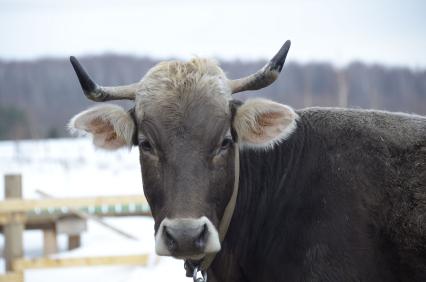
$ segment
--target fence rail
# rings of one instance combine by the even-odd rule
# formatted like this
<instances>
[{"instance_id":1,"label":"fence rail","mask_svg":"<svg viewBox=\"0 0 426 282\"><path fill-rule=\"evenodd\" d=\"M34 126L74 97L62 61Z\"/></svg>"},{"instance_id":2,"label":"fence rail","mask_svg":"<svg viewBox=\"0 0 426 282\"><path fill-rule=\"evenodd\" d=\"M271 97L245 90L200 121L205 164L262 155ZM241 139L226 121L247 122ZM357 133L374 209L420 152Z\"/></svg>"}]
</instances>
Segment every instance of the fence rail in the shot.
<instances>
[{"instance_id":1,"label":"fence rail","mask_svg":"<svg viewBox=\"0 0 426 282\"><path fill-rule=\"evenodd\" d=\"M24 271L28 269L46 269L51 268L74 267L101 266L118 266L122 265L143 266L147 265L150 256L146 254L144 255L109 256L90 257L68 258L48 258L26 259L16 259L13 263L13 271L2 275L0 273L0 282L24 282L25 278Z\"/></svg>"},{"instance_id":2,"label":"fence rail","mask_svg":"<svg viewBox=\"0 0 426 282\"><path fill-rule=\"evenodd\" d=\"M18 259L13 262L13 270L18 272L23 271L27 269L36 269L55 268L70 267L93 266L101 266L124 265L146 265L149 259L149 255L128 255L126 256L107 256L89 257L67 258L60 258L56 259L52 258L23 259Z\"/></svg>"},{"instance_id":3,"label":"fence rail","mask_svg":"<svg viewBox=\"0 0 426 282\"><path fill-rule=\"evenodd\" d=\"M96 197L83 197L73 198L51 199L39 199L35 200L25 199L9 199L0 202L0 213L27 212L33 211L38 209L61 208L65 207L70 208L78 208L102 206L127 205L138 204L146 205L147 202L144 196L136 195L132 195L128 196L118 196Z\"/></svg>"}]
</instances>

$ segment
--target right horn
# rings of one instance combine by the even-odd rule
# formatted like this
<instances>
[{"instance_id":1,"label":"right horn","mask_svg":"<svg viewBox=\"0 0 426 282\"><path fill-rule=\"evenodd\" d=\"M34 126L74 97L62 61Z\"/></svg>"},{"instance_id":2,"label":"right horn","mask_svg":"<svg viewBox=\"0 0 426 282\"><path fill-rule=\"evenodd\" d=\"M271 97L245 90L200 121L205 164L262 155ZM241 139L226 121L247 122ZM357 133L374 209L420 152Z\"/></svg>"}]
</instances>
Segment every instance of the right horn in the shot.
<instances>
[{"instance_id":1,"label":"right horn","mask_svg":"<svg viewBox=\"0 0 426 282\"><path fill-rule=\"evenodd\" d=\"M90 77L84 68L74 56L70 56L70 61L75 71L80 83L84 93L87 98L96 102L102 102L112 100L134 100L136 93L140 87L140 83L136 83L128 85L123 86L109 87L105 87L97 85Z\"/></svg>"},{"instance_id":2,"label":"right horn","mask_svg":"<svg viewBox=\"0 0 426 282\"><path fill-rule=\"evenodd\" d=\"M261 69L255 73L246 77L238 79L228 81L232 92L232 94L248 90L257 90L268 86L274 82L277 78L282 69L291 44L291 40L287 40L276 55L272 59L272 60Z\"/></svg>"}]
</instances>

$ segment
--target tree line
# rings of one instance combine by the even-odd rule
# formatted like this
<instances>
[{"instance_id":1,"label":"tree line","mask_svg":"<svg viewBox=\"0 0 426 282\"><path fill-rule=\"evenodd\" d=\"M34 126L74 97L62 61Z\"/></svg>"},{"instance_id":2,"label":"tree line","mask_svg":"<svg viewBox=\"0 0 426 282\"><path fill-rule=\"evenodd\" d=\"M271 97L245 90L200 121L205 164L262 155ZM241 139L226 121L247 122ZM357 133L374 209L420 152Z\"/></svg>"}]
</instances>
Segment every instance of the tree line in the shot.
<instances>
[{"instance_id":1,"label":"tree line","mask_svg":"<svg viewBox=\"0 0 426 282\"><path fill-rule=\"evenodd\" d=\"M272 85L259 91L235 94L236 98L242 100L256 96L264 97L299 108L317 106L369 108L420 114L426 115L426 70L414 70L407 68L370 65L356 62L339 69L328 63L309 63L305 64L293 63L286 64L278 80ZM6 140L52 138L68 136L65 125L73 115L93 104L84 97L68 59L41 59L34 61L0 61L0 140ZM140 80L146 71L158 62L150 58L112 55L84 57L80 60L99 84L108 85L115 85L131 83ZM219 63L230 78L237 78L253 73L264 65L265 61L226 61ZM131 107L131 102L117 102L126 107Z\"/></svg>"}]
</instances>

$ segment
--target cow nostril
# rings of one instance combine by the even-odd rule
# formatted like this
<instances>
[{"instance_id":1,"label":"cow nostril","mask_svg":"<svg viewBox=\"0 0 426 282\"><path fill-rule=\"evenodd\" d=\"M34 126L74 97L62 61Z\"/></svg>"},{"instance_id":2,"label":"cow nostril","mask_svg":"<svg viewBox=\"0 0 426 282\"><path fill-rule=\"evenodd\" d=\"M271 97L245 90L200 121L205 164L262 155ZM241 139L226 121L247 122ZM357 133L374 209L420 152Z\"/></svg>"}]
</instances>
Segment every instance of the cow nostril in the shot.
<instances>
[{"instance_id":1,"label":"cow nostril","mask_svg":"<svg viewBox=\"0 0 426 282\"><path fill-rule=\"evenodd\" d=\"M204 250L208 229L206 224L204 224L202 230L198 236L195 240L195 247L199 250Z\"/></svg>"},{"instance_id":2,"label":"cow nostril","mask_svg":"<svg viewBox=\"0 0 426 282\"><path fill-rule=\"evenodd\" d=\"M164 227L163 232L165 239L166 244L168 249L172 252L176 250L177 248L177 242L176 240L167 229L168 228Z\"/></svg>"}]
</instances>

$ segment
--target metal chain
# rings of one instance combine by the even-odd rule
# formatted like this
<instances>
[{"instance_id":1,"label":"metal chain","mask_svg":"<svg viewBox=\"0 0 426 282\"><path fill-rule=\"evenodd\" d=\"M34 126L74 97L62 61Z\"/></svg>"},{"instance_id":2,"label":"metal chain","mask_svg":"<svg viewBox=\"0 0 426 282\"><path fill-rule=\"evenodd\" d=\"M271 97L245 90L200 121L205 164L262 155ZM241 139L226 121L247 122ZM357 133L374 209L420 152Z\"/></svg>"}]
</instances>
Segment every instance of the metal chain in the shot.
<instances>
[{"instance_id":1,"label":"metal chain","mask_svg":"<svg viewBox=\"0 0 426 282\"><path fill-rule=\"evenodd\" d=\"M199 266L195 266L194 268L193 275L193 282L207 282L207 272L199 269ZM198 274L198 273L202 274L200 275L202 276L197 278Z\"/></svg>"}]
</instances>

